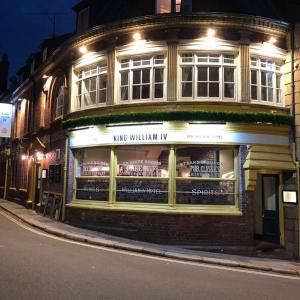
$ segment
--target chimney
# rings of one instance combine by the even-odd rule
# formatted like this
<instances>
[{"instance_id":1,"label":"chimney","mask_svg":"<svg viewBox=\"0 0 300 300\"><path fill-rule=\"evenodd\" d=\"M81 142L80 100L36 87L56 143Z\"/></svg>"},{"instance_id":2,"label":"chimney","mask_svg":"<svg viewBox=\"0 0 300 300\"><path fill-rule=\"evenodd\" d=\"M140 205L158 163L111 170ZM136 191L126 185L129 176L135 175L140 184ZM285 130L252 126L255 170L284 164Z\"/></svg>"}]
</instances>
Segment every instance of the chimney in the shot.
<instances>
[{"instance_id":1,"label":"chimney","mask_svg":"<svg viewBox=\"0 0 300 300\"><path fill-rule=\"evenodd\" d=\"M10 64L8 60L8 56L5 52L5 54L3 54L2 59L0 62L0 94L5 91L7 90L8 73L9 65Z\"/></svg>"}]
</instances>

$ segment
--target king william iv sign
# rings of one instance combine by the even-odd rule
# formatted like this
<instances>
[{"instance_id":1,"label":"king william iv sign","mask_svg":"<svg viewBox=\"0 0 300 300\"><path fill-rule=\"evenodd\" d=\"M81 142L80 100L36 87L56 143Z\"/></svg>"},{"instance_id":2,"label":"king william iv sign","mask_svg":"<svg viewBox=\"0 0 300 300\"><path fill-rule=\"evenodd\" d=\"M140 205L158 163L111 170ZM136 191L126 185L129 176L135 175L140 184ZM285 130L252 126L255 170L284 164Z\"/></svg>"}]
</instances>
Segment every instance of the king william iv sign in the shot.
<instances>
[{"instance_id":1,"label":"king william iv sign","mask_svg":"<svg viewBox=\"0 0 300 300\"><path fill-rule=\"evenodd\" d=\"M0 137L8 138L11 137L11 131L12 113L12 106L13 105L9 104L0 103Z\"/></svg>"}]
</instances>

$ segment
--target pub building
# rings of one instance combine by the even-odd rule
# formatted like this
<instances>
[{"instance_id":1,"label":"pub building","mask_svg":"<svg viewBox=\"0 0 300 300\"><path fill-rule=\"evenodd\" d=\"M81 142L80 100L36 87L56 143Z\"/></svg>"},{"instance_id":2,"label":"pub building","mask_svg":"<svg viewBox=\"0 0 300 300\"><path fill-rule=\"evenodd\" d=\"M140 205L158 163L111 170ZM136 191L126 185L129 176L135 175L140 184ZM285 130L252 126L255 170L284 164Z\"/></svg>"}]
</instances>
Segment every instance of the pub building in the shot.
<instances>
[{"instance_id":1,"label":"pub building","mask_svg":"<svg viewBox=\"0 0 300 300\"><path fill-rule=\"evenodd\" d=\"M144 8L134 6L133 1L128 1L122 17L109 5L111 17L100 10L96 1L83 1L73 8L77 14L77 33L63 42L38 70L39 74L52 77L48 87L50 98L53 84L60 83L52 102L61 119L49 124L50 136L55 135L54 125L61 124L61 165L62 220L69 223L135 239L166 244L187 245L201 249L217 250L245 254L255 254L255 247L264 241L275 247L282 247L288 257L297 257L299 252L296 240L297 230L292 231L288 225L291 220L297 222L297 206L283 201L283 191L296 191L298 177L293 130L291 80L291 36L300 33L288 23L263 17L240 14L204 12L198 1L147 0ZM40 164L41 171L45 169L45 178L41 178L41 189L37 200L33 196L32 201L38 205L42 204L44 184L49 184L49 164ZM44 154L41 160L47 162L47 146L51 151L51 141L35 139ZM31 184L35 186L38 179L32 179Z\"/></svg>"}]
</instances>

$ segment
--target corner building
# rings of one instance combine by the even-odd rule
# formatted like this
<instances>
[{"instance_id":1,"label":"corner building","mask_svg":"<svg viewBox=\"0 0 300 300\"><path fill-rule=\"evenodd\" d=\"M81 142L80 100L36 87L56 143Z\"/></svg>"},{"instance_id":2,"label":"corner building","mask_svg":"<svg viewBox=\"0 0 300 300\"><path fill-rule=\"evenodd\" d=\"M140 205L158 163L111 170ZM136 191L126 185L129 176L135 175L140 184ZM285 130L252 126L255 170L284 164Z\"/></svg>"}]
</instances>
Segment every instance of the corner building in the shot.
<instances>
[{"instance_id":1,"label":"corner building","mask_svg":"<svg viewBox=\"0 0 300 300\"><path fill-rule=\"evenodd\" d=\"M285 247L285 206L282 200L282 192L291 183L296 167L290 142L293 120L290 114L291 103L285 95L288 91L291 67L288 59L290 51L290 25L281 21L246 15L192 12L192 6L175 5L165 7L157 1L155 14L121 20L88 28L94 8L81 4L76 7L78 17L78 33L64 43L52 57L57 70L61 62L58 55L66 56L71 66L65 77L64 88L57 114L62 116L62 127L66 136L64 154L63 216L64 220L70 223L132 238L161 243L188 245L240 253L253 253L256 240L263 240ZM286 250L290 258L298 255L297 248L293 246Z\"/></svg>"}]
</instances>

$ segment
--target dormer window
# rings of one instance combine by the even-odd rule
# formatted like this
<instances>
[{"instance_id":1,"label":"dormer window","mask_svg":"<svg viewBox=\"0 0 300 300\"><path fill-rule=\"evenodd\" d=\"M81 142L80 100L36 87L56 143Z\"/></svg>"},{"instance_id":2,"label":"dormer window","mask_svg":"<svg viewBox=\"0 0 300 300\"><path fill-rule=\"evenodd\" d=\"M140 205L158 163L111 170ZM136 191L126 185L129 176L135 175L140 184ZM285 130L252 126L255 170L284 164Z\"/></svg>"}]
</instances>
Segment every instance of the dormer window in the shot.
<instances>
[{"instance_id":1,"label":"dormer window","mask_svg":"<svg viewBox=\"0 0 300 300\"><path fill-rule=\"evenodd\" d=\"M88 7L86 8L85 8L78 13L77 22L77 32L83 32L87 30L89 25L89 7Z\"/></svg>"},{"instance_id":2,"label":"dormer window","mask_svg":"<svg viewBox=\"0 0 300 300\"><path fill-rule=\"evenodd\" d=\"M176 12L177 13L181 12L181 4L182 0L156 0L156 13L159 14L168 13L172 13Z\"/></svg>"}]
</instances>

